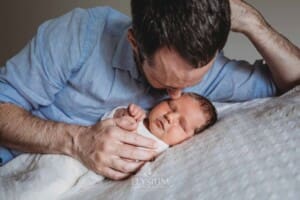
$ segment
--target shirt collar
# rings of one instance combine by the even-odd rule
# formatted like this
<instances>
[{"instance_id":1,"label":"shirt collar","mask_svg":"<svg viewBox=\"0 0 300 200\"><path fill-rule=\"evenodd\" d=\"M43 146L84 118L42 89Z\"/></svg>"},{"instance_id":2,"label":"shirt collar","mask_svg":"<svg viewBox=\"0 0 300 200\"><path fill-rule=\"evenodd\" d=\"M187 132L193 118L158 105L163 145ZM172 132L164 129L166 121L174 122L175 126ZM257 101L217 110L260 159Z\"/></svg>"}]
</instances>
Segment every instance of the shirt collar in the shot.
<instances>
[{"instance_id":1,"label":"shirt collar","mask_svg":"<svg viewBox=\"0 0 300 200\"><path fill-rule=\"evenodd\" d=\"M133 54L133 50L127 38L128 28L124 30L124 32L120 39L120 41L118 42L115 54L113 56L112 66L115 68L129 71L131 76L135 79L140 81L144 81L145 78L143 76L138 70L134 60Z\"/></svg>"}]
</instances>

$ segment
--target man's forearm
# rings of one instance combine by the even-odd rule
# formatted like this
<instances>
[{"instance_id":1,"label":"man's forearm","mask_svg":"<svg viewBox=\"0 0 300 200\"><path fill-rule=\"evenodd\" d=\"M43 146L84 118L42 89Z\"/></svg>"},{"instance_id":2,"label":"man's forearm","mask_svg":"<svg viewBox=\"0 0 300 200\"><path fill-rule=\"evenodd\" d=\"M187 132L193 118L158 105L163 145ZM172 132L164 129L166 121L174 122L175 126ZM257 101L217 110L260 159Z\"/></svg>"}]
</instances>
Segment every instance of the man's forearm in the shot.
<instances>
[{"instance_id":1,"label":"man's forearm","mask_svg":"<svg viewBox=\"0 0 300 200\"><path fill-rule=\"evenodd\" d=\"M300 80L300 49L294 45L287 39L274 30L273 28L266 23L264 23L254 29L246 34L263 57L268 65L271 72L274 80L280 90L284 92L298 84Z\"/></svg>"},{"instance_id":2,"label":"man's forearm","mask_svg":"<svg viewBox=\"0 0 300 200\"><path fill-rule=\"evenodd\" d=\"M23 152L38 153L47 153L73 155L74 140L73 142L74 135L86 127L83 127L56 122L41 119L32 115L28 112L14 105L10 104L0 104L0 144Z\"/></svg>"},{"instance_id":3,"label":"man's forearm","mask_svg":"<svg viewBox=\"0 0 300 200\"><path fill-rule=\"evenodd\" d=\"M268 65L271 72L274 80L279 89L284 92L291 88L300 83L300 49L294 45L288 40L283 36L276 31L268 24L260 13L254 8L248 4L241 0L230 0L231 9L232 13L231 19L232 25L231 30L242 33L246 35L251 41L262 56Z\"/></svg>"}]
</instances>

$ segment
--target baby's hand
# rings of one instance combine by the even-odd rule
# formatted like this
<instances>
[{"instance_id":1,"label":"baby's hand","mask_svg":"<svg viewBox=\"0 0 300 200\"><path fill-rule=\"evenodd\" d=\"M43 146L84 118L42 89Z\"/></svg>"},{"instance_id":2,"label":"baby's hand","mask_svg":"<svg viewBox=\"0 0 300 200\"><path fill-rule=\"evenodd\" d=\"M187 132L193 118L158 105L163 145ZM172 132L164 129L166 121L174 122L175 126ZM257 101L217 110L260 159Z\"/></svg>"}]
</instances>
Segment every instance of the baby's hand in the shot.
<instances>
[{"instance_id":1,"label":"baby's hand","mask_svg":"<svg viewBox=\"0 0 300 200\"><path fill-rule=\"evenodd\" d=\"M146 112L139 106L135 104L130 104L128 107L128 111L131 117L133 117L137 122L138 120L138 122L143 120L146 116Z\"/></svg>"},{"instance_id":2,"label":"baby's hand","mask_svg":"<svg viewBox=\"0 0 300 200\"><path fill-rule=\"evenodd\" d=\"M128 109L124 108L120 108L116 110L113 117L115 118L119 118L125 116L130 116L129 112L128 114Z\"/></svg>"}]
</instances>

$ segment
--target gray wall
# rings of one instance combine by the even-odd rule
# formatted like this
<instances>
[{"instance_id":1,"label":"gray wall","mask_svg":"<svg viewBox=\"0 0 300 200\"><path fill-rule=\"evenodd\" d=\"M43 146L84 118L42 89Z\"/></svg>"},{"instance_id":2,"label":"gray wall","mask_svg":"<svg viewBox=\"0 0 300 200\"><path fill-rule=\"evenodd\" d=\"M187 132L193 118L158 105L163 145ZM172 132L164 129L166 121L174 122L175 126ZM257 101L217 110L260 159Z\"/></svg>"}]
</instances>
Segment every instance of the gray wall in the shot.
<instances>
[{"instance_id":1,"label":"gray wall","mask_svg":"<svg viewBox=\"0 0 300 200\"><path fill-rule=\"evenodd\" d=\"M4 64L6 60L19 51L34 34L39 24L40 24L47 19L60 15L76 7L90 7L102 5L109 5L127 14L130 14L129 5L130 0L46 0L1 0L0 5L0 67ZM258 8L272 25L289 39L297 45L300 46L300 25L299 27L300 14L299 10L300 6L300 0L288 0L290 1L274 0L270 1L264 0L247 0ZM241 34L231 33L224 53L230 57L247 59L251 62L256 58L260 57L247 39L245 39Z\"/></svg>"},{"instance_id":2,"label":"gray wall","mask_svg":"<svg viewBox=\"0 0 300 200\"><path fill-rule=\"evenodd\" d=\"M0 66L2 66L8 58L19 52L34 35L39 25L46 20L63 14L69 11L74 8L79 7L85 8L104 5L109 5L129 15L130 13L130 0L0 0Z\"/></svg>"}]
</instances>

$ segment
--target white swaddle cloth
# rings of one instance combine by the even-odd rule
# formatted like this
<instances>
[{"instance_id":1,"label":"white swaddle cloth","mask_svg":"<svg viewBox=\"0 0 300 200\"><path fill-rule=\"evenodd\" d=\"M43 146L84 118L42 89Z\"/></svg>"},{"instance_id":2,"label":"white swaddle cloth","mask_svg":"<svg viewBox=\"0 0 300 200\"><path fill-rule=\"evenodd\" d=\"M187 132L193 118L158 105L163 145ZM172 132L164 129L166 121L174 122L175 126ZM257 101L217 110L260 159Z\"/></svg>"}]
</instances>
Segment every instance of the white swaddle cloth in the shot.
<instances>
[{"instance_id":1,"label":"white swaddle cloth","mask_svg":"<svg viewBox=\"0 0 300 200\"><path fill-rule=\"evenodd\" d=\"M98 182L102 181L104 177L93 172L94 171L89 170L78 161L70 157L62 155L22 154L2 167L0 167L0 199L20 199L24 200L39 199L56 199L68 197ZM160 140L148 131L141 121L138 126L137 131L140 135L156 140L159 144L159 146L156 150L159 154L168 148L167 144ZM105 114L102 120L113 117L116 110L122 107L118 107L109 113Z\"/></svg>"},{"instance_id":2,"label":"white swaddle cloth","mask_svg":"<svg viewBox=\"0 0 300 200\"><path fill-rule=\"evenodd\" d=\"M160 153L164 151L169 148L169 145L164 142L151 133L144 125L143 121L140 121L137 128L137 132L138 134L154 140L158 143L158 147L154 150L158 153ZM111 112L107 113L106 112L102 118L102 120L109 119L109 118L113 118L114 115L117 110L120 109L124 108L126 109L128 108L124 106L121 106L114 108Z\"/></svg>"}]
</instances>

